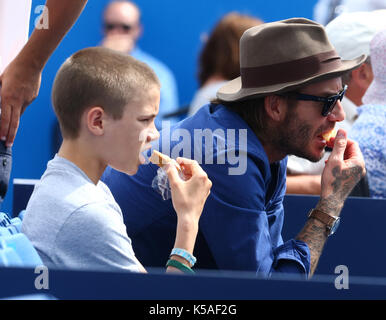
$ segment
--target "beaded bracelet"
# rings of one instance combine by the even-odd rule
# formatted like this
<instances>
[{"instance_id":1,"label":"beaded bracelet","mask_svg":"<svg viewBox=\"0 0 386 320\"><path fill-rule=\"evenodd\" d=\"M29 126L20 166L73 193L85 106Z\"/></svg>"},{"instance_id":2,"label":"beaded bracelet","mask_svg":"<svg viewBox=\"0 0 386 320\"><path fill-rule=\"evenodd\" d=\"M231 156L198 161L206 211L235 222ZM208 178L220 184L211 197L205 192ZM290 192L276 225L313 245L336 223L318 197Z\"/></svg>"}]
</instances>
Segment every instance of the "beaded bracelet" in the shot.
<instances>
[{"instance_id":1,"label":"beaded bracelet","mask_svg":"<svg viewBox=\"0 0 386 320\"><path fill-rule=\"evenodd\" d=\"M171 252L170 256L175 255L177 255L183 258L188 261L191 266L192 268L196 262L196 258L191 254L187 251L183 249L179 248L174 248Z\"/></svg>"},{"instance_id":2,"label":"beaded bracelet","mask_svg":"<svg viewBox=\"0 0 386 320\"><path fill-rule=\"evenodd\" d=\"M173 259L169 259L166 265L166 267L171 266L176 268L185 273L187 273L194 274L195 272L189 267L182 263L178 261Z\"/></svg>"}]
</instances>

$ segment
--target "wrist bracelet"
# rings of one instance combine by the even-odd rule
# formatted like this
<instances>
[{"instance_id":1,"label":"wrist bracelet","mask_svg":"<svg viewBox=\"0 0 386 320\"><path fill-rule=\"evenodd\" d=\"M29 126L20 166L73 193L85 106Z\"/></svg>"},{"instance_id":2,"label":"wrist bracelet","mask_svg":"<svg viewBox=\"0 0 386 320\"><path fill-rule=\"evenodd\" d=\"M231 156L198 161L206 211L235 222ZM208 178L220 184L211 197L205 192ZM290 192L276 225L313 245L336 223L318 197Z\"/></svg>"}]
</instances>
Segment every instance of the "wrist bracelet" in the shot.
<instances>
[{"instance_id":1,"label":"wrist bracelet","mask_svg":"<svg viewBox=\"0 0 386 320\"><path fill-rule=\"evenodd\" d=\"M176 268L185 273L193 274L195 273L191 268L180 262L176 260L170 259L169 259L166 265L166 267L171 266Z\"/></svg>"},{"instance_id":2,"label":"wrist bracelet","mask_svg":"<svg viewBox=\"0 0 386 320\"><path fill-rule=\"evenodd\" d=\"M196 262L197 259L191 254L187 251L183 249L179 248L173 248L173 249L171 252L170 256L175 255L177 255L183 258L188 261L192 268Z\"/></svg>"}]
</instances>

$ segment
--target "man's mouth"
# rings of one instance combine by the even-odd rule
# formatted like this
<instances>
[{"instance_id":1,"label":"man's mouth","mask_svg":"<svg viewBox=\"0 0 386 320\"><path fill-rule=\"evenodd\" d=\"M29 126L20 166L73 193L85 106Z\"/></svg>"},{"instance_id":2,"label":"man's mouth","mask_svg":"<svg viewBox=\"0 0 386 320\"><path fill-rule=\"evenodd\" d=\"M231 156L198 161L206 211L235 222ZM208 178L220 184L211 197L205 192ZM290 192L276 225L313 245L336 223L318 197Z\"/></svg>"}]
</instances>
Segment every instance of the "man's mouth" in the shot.
<instances>
[{"instance_id":1,"label":"man's mouth","mask_svg":"<svg viewBox=\"0 0 386 320\"><path fill-rule=\"evenodd\" d=\"M329 139L330 134L335 132L334 127L333 128L325 130L324 130L318 135L317 136L317 137L321 142L323 141L326 145Z\"/></svg>"}]
</instances>

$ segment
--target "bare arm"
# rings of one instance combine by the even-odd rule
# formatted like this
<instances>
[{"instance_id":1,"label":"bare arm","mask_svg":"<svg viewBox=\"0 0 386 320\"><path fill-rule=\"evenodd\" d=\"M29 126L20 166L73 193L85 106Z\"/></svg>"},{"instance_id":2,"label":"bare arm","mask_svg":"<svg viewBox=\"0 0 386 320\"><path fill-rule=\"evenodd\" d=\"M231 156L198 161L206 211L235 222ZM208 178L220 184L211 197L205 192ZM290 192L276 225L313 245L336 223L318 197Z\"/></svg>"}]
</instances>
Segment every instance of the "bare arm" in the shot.
<instances>
[{"instance_id":1,"label":"bare arm","mask_svg":"<svg viewBox=\"0 0 386 320\"><path fill-rule=\"evenodd\" d=\"M168 175L171 188L173 205L176 211L178 220L174 248L179 248L187 251L192 255L195 244L198 231L198 223L206 200L209 195L212 184L207 175L196 161L183 158L177 158L177 161L183 169L185 176L188 179L185 181L180 178L174 165L170 165L166 170ZM190 267L189 262L180 256L174 255L173 259L178 261ZM182 272L179 270L169 265L166 272Z\"/></svg>"},{"instance_id":2,"label":"bare arm","mask_svg":"<svg viewBox=\"0 0 386 320\"><path fill-rule=\"evenodd\" d=\"M40 87L42 70L51 55L65 35L76 21L88 0L68 0L64 1L50 0L46 0L46 6L48 10L49 24L47 29L35 29L26 44L17 56L8 66L0 77L1 89L1 104L0 139L6 141L7 147L13 144L19 124L20 117L28 105L37 97Z\"/></svg>"},{"instance_id":3,"label":"bare arm","mask_svg":"<svg viewBox=\"0 0 386 320\"><path fill-rule=\"evenodd\" d=\"M287 183L286 194L303 194L320 195L321 189L321 175L291 175L287 174Z\"/></svg>"},{"instance_id":4,"label":"bare arm","mask_svg":"<svg viewBox=\"0 0 386 320\"><path fill-rule=\"evenodd\" d=\"M357 144L353 141L347 140L347 136L344 130L339 130L338 135L335 141L334 147L322 175L321 196L316 208L317 209L333 216L339 216L342 208L346 199L354 187L365 174L365 166L362 154ZM309 248L311 256L311 275L313 275L322 252L325 243L327 239L327 233L326 226L318 220L311 218L310 217L296 239L306 242Z\"/></svg>"}]
</instances>

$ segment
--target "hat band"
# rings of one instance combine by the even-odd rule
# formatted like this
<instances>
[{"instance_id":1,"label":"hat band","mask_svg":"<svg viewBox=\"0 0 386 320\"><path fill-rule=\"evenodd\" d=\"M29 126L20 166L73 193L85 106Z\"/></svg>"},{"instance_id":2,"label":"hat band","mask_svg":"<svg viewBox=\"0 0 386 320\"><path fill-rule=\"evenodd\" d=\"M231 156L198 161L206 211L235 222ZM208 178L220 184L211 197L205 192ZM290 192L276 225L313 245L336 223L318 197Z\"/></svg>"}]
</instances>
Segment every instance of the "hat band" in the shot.
<instances>
[{"instance_id":1,"label":"hat band","mask_svg":"<svg viewBox=\"0 0 386 320\"><path fill-rule=\"evenodd\" d=\"M313 76L320 75L333 71L342 66L341 59L335 50L330 51L307 57L287 62L255 67L241 68L240 73L241 73L242 85L243 88L253 88L288 83L307 79Z\"/></svg>"}]
</instances>

